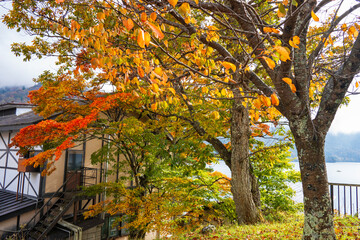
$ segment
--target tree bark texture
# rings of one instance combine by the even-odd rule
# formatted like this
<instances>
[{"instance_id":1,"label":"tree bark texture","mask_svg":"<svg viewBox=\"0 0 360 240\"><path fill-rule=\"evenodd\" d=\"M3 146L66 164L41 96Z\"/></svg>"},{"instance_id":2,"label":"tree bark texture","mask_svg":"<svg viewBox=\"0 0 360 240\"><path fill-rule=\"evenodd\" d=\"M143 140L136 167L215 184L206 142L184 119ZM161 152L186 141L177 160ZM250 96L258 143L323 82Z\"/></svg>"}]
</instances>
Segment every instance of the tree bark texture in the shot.
<instances>
[{"instance_id":1,"label":"tree bark texture","mask_svg":"<svg viewBox=\"0 0 360 240\"><path fill-rule=\"evenodd\" d=\"M253 224L262 220L262 216L258 207L260 203L259 198L259 191L257 182L255 177L251 175L249 157L249 140L250 130L249 115L246 107L242 105L242 101L238 98L236 98L233 103L231 125L231 141L232 145L231 164L231 170L232 176L231 183L232 187L231 188L235 204L238 221L239 224Z\"/></svg>"},{"instance_id":2,"label":"tree bark texture","mask_svg":"<svg viewBox=\"0 0 360 240\"><path fill-rule=\"evenodd\" d=\"M289 124L294 135L298 155L301 174L304 200L304 219L303 240L318 240L322 239L327 240L336 239L333 222L333 215L331 207L331 203L328 184L324 150L325 138L326 134L320 134L314 130L311 120L304 118Z\"/></svg>"}]
</instances>

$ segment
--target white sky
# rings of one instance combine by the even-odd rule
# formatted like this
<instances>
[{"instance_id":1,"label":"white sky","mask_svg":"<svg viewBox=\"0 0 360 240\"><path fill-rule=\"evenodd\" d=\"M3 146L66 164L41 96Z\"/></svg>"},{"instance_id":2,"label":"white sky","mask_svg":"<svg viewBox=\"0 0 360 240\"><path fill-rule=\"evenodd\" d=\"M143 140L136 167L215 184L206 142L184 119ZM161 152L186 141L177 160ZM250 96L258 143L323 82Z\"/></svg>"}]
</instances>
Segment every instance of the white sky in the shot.
<instances>
[{"instance_id":1,"label":"white sky","mask_svg":"<svg viewBox=\"0 0 360 240\"><path fill-rule=\"evenodd\" d=\"M39 75L45 70L53 70L57 68L55 68L54 59L45 58L32 60L29 62L22 62L23 57L16 57L11 51L11 44L16 41L17 42L29 42L32 38L23 33L16 32L16 30L9 30L2 22L2 17L6 11L2 6L9 6L9 3L1 3L0 6L0 87L9 86L24 86L28 87L34 85L33 79Z\"/></svg>"},{"instance_id":2,"label":"white sky","mask_svg":"<svg viewBox=\"0 0 360 240\"><path fill-rule=\"evenodd\" d=\"M20 42L30 41L32 39L23 33L19 33L14 30L10 30L0 21L0 87L9 86L25 86L29 87L34 85L33 79L40 75L45 70L52 70L56 69L54 62L54 59L44 58L46 59L36 59L29 62L23 62L21 57L16 57L10 50L11 43L15 41ZM337 114L330 129L330 132L335 134L340 133L356 133L360 132L360 95L355 95L351 97L351 101L348 106L344 106L339 109ZM0 4L0 17L5 13L4 9Z\"/></svg>"}]
</instances>

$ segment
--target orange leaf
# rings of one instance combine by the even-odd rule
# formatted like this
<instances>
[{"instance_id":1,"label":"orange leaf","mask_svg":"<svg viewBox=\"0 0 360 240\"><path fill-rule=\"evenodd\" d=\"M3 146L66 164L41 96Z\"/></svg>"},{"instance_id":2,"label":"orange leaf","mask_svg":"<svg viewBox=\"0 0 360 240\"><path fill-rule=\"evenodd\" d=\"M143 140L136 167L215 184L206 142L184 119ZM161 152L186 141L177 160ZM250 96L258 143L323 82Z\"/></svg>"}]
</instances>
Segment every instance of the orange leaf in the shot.
<instances>
[{"instance_id":1,"label":"orange leaf","mask_svg":"<svg viewBox=\"0 0 360 240\"><path fill-rule=\"evenodd\" d=\"M290 87L292 92L295 93L296 92L296 88L294 84L291 84Z\"/></svg>"},{"instance_id":2,"label":"orange leaf","mask_svg":"<svg viewBox=\"0 0 360 240\"><path fill-rule=\"evenodd\" d=\"M253 106L254 104L255 108L260 109L262 104L261 103L260 99L258 98L253 101Z\"/></svg>"},{"instance_id":3,"label":"orange leaf","mask_svg":"<svg viewBox=\"0 0 360 240\"><path fill-rule=\"evenodd\" d=\"M314 21L318 22L319 20L319 18L315 15L314 11L311 11L311 15Z\"/></svg>"},{"instance_id":4,"label":"orange leaf","mask_svg":"<svg viewBox=\"0 0 360 240\"><path fill-rule=\"evenodd\" d=\"M275 63L273 60L267 57L263 57L263 58L266 62L270 69L274 69L276 64Z\"/></svg>"},{"instance_id":5,"label":"orange leaf","mask_svg":"<svg viewBox=\"0 0 360 240\"><path fill-rule=\"evenodd\" d=\"M54 1L58 4L64 2L64 0L56 0Z\"/></svg>"},{"instance_id":6,"label":"orange leaf","mask_svg":"<svg viewBox=\"0 0 360 240\"><path fill-rule=\"evenodd\" d=\"M130 19L124 19L123 22L124 25L129 32L134 26L134 24L132 20Z\"/></svg>"},{"instance_id":7,"label":"orange leaf","mask_svg":"<svg viewBox=\"0 0 360 240\"><path fill-rule=\"evenodd\" d=\"M280 60L284 62L288 61L286 60L291 60L290 57L289 53L285 47L279 46L275 46L273 47L280 55Z\"/></svg>"},{"instance_id":8,"label":"orange leaf","mask_svg":"<svg viewBox=\"0 0 360 240\"><path fill-rule=\"evenodd\" d=\"M150 15L150 19L153 21L155 21L157 17L157 16L156 12L152 12Z\"/></svg>"},{"instance_id":9,"label":"orange leaf","mask_svg":"<svg viewBox=\"0 0 360 240\"><path fill-rule=\"evenodd\" d=\"M271 103L276 106L280 105L279 104L279 100L276 94L274 93L272 93L271 98Z\"/></svg>"},{"instance_id":10,"label":"orange leaf","mask_svg":"<svg viewBox=\"0 0 360 240\"><path fill-rule=\"evenodd\" d=\"M143 30L141 28L138 33L137 41L138 45L142 48L145 48L145 35Z\"/></svg>"},{"instance_id":11,"label":"orange leaf","mask_svg":"<svg viewBox=\"0 0 360 240\"><path fill-rule=\"evenodd\" d=\"M156 38L160 39L161 41L164 37L164 34L162 32L160 28L153 24L149 22L147 22L147 24L152 30Z\"/></svg>"},{"instance_id":12,"label":"orange leaf","mask_svg":"<svg viewBox=\"0 0 360 240\"><path fill-rule=\"evenodd\" d=\"M146 22L147 20L147 16L145 12L142 12L140 18L140 19L142 22Z\"/></svg>"},{"instance_id":13,"label":"orange leaf","mask_svg":"<svg viewBox=\"0 0 360 240\"><path fill-rule=\"evenodd\" d=\"M286 77L281 79L289 85L293 84L292 83L292 79Z\"/></svg>"},{"instance_id":14,"label":"orange leaf","mask_svg":"<svg viewBox=\"0 0 360 240\"><path fill-rule=\"evenodd\" d=\"M145 75L144 70L141 68L143 67L139 67L137 68L139 76L143 78Z\"/></svg>"},{"instance_id":15,"label":"orange leaf","mask_svg":"<svg viewBox=\"0 0 360 240\"><path fill-rule=\"evenodd\" d=\"M271 106L271 100L267 97L262 95L261 94L260 99L263 105L267 106L267 107Z\"/></svg>"},{"instance_id":16,"label":"orange leaf","mask_svg":"<svg viewBox=\"0 0 360 240\"><path fill-rule=\"evenodd\" d=\"M264 27L263 30L265 33L279 33L281 32L277 29L268 27Z\"/></svg>"},{"instance_id":17,"label":"orange leaf","mask_svg":"<svg viewBox=\"0 0 360 240\"><path fill-rule=\"evenodd\" d=\"M231 68L233 72L236 72L236 66L233 64L229 62L224 62L226 61L220 63L227 69L225 70L227 70Z\"/></svg>"}]
</instances>

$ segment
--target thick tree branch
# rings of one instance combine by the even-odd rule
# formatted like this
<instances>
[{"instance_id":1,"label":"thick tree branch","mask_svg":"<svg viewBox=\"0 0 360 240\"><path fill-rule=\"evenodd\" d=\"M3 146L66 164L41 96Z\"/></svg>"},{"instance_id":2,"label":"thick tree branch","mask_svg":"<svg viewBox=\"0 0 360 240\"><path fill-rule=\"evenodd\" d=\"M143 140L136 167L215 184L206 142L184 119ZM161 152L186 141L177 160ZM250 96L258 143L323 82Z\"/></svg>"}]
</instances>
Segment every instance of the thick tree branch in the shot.
<instances>
[{"instance_id":1,"label":"thick tree branch","mask_svg":"<svg viewBox=\"0 0 360 240\"><path fill-rule=\"evenodd\" d=\"M335 116L336 112L342 101L346 93L348 88L356 74L360 73L360 36L359 34L354 44L352 50L349 56L340 69L336 72L334 76L331 76L325 87L321 101L318 113L314 121L317 128L321 133L326 133L330 127L332 121Z\"/></svg>"}]
</instances>

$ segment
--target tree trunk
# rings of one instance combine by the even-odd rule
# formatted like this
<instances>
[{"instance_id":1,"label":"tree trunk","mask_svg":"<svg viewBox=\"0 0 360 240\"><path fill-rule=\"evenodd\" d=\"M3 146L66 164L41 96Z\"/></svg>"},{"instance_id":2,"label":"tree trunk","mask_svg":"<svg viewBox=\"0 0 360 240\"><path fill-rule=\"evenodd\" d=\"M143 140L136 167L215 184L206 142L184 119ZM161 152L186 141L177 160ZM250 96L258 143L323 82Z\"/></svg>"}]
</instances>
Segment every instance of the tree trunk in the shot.
<instances>
[{"instance_id":1,"label":"tree trunk","mask_svg":"<svg viewBox=\"0 0 360 240\"><path fill-rule=\"evenodd\" d=\"M328 185L324 148L326 133L320 133L315 130L310 120L303 119L303 122L298 121L290 125L292 131L294 135L299 161L303 189L304 203L304 220L303 239L310 240L316 240L325 239L327 240L336 239L334 228L332 211Z\"/></svg>"},{"instance_id":2,"label":"tree trunk","mask_svg":"<svg viewBox=\"0 0 360 240\"><path fill-rule=\"evenodd\" d=\"M260 202L258 198L260 196L256 178L251 176L251 172L249 158L249 147L250 125L248 111L242 104L241 98L239 96L235 96L232 110L231 129L231 142L232 146L231 157L231 169L232 177L231 181L233 197L235 204L238 221L239 224L253 224L263 220L259 209Z\"/></svg>"}]
</instances>

